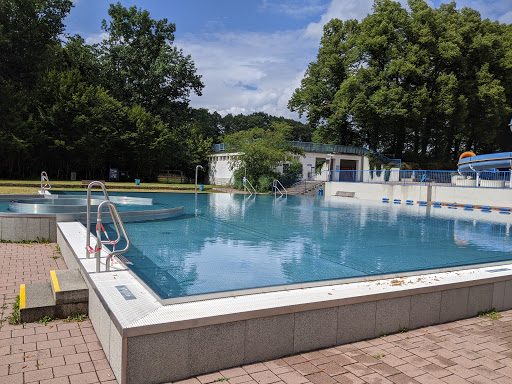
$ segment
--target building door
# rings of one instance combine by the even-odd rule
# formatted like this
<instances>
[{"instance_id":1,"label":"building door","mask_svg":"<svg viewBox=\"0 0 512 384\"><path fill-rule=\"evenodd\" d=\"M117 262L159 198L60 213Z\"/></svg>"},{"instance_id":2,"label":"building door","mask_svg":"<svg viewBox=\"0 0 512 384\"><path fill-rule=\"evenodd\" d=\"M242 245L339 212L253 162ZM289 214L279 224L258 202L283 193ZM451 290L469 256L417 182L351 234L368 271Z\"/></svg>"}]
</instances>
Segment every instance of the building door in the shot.
<instances>
[{"instance_id":1,"label":"building door","mask_svg":"<svg viewBox=\"0 0 512 384\"><path fill-rule=\"evenodd\" d=\"M356 181L356 177L357 161L353 160L345 160L341 159L340 164L339 181L343 181L354 182Z\"/></svg>"}]
</instances>

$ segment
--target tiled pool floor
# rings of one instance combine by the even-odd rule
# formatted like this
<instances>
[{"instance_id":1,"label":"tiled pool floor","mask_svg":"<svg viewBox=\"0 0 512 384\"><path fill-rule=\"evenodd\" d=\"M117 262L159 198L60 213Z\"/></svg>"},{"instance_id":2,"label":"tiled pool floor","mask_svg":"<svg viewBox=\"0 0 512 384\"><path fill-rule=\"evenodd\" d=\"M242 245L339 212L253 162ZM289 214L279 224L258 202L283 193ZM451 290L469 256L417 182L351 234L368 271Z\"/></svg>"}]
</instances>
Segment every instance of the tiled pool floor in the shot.
<instances>
[{"instance_id":1,"label":"tiled pool floor","mask_svg":"<svg viewBox=\"0 0 512 384\"><path fill-rule=\"evenodd\" d=\"M232 384L262 384L283 383L287 384L386 383L454 383L494 383L503 384L512 382L512 311L503 311L501 319L472 318L364 341L220 371L183 380L180 384L202 384L227 381ZM46 325L34 323L15 326L3 322L0 331L0 383L38 383L42 384L75 383L117 383L89 320L79 323L67 323L57 320ZM49 280L49 270L66 268L61 258L56 258L55 245L26 245L0 244L0 305L7 304L7 308L0 311L2 319L10 314L11 305L22 281L30 282Z\"/></svg>"}]
</instances>

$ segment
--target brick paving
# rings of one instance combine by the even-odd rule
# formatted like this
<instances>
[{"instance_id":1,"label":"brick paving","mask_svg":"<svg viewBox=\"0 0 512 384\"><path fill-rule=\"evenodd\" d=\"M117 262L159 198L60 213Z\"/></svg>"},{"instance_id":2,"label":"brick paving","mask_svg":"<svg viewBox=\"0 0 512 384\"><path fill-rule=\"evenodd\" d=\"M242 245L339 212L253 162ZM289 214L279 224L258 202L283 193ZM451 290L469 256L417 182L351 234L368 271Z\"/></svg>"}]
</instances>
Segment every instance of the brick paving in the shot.
<instances>
[{"instance_id":1,"label":"brick paving","mask_svg":"<svg viewBox=\"0 0 512 384\"><path fill-rule=\"evenodd\" d=\"M474 318L433 326L359 342L286 357L280 359L223 370L181 381L174 384L203 384L226 381L233 384L304 384L308 383L319 384L448 384L512 384L512 311L503 311L501 319Z\"/></svg>"},{"instance_id":2,"label":"brick paving","mask_svg":"<svg viewBox=\"0 0 512 384\"><path fill-rule=\"evenodd\" d=\"M36 383L45 384L117 383L90 321L86 320L81 322L57 320L50 322L46 325L37 323L28 323L24 325L10 325L7 320L12 311L12 305L19 292L19 285L40 282L50 281L50 270L67 269L66 264L57 252L56 243L51 244L0 244L0 384Z\"/></svg>"},{"instance_id":3,"label":"brick paving","mask_svg":"<svg viewBox=\"0 0 512 384\"><path fill-rule=\"evenodd\" d=\"M234 384L365 384L408 384L412 383L429 384L512 384L512 311L503 311L499 320L477 317L359 342L286 357L275 360L222 370L181 381L174 384L203 384L223 382ZM89 320L80 323L57 320L46 325L35 323L13 326L5 321L1 323L0 336L0 383L72 384L77 383L117 383ZM49 280L49 270L54 269L66 269L65 264L56 252L56 244L42 245L26 245L0 244L0 290L2 308L0 318L5 319L10 313L11 304L19 290L19 284Z\"/></svg>"}]
</instances>

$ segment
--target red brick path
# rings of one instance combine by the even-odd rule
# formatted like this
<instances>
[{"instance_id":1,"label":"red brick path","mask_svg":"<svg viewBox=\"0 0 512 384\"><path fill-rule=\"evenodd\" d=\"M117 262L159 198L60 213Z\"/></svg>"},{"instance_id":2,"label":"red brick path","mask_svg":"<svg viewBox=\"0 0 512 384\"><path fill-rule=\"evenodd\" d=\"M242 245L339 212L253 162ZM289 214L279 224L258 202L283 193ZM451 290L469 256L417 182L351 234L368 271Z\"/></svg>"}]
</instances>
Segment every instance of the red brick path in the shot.
<instances>
[{"instance_id":1,"label":"red brick path","mask_svg":"<svg viewBox=\"0 0 512 384\"><path fill-rule=\"evenodd\" d=\"M182 381L175 384L201 384L226 381L233 384L302 384L306 383L321 384L407 384L411 383L436 384L512 384L512 311L505 311L501 319L475 318L434 326L360 342L321 350L221 371Z\"/></svg>"},{"instance_id":2,"label":"red brick path","mask_svg":"<svg viewBox=\"0 0 512 384\"><path fill-rule=\"evenodd\" d=\"M22 325L11 326L6 319L12 312L12 304L19 291L19 284L50 281L50 270L67 268L62 258L56 251L56 244L19 245L15 244L0 244L0 322L0 384L34 383L49 384L107 383L112 384L117 383L89 319L82 322L56 320L47 324L29 323Z\"/></svg>"}]
</instances>

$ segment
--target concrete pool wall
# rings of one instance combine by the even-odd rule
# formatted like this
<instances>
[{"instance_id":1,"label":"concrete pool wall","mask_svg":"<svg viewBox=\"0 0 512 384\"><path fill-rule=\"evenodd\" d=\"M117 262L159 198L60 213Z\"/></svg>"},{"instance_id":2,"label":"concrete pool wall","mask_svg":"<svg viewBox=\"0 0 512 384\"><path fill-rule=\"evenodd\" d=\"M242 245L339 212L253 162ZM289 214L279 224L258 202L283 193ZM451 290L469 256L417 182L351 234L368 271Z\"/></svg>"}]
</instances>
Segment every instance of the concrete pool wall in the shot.
<instances>
[{"instance_id":1,"label":"concrete pool wall","mask_svg":"<svg viewBox=\"0 0 512 384\"><path fill-rule=\"evenodd\" d=\"M115 264L111 272L95 273L95 260L86 258L83 246L85 242L85 229L80 223L58 223L58 241L67 265L80 270L89 287L89 315L115 375L120 383L156 383L174 381L217 370L356 341L391 333L475 316L479 312L494 308L499 311L512 308L512 264L502 263L463 270L458 269L405 274L348 281L324 282L322 286L306 285L297 289L286 287L279 291L257 293L173 304L164 304L122 264Z\"/></svg>"},{"instance_id":2,"label":"concrete pool wall","mask_svg":"<svg viewBox=\"0 0 512 384\"><path fill-rule=\"evenodd\" d=\"M340 182L325 182L325 196L335 196L337 192L345 192L354 193L354 198L358 199L379 201L383 198L388 198L392 201L395 199L407 200L420 201L434 201L450 203L482 205L487 205L499 207L511 207L512 203L512 189L492 188L454 187L435 186L368 183Z\"/></svg>"},{"instance_id":3,"label":"concrete pool wall","mask_svg":"<svg viewBox=\"0 0 512 384\"><path fill-rule=\"evenodd\" d=\"M86 212L62 213L30 213L0 212L0 239L7 241L33 241L37 240L48 239L52 242L57 242L57 222L62 222L77 221L86 222ZM171 208L141 211L121 211L120 214L124 222L128 222L163 219L169 218L183 213L184 207ZM28 199L46 199L41 195L0 195L0 202L7 202ZM110 216L106 215L102 221L106 223L111 222ZM96 217L96 212L92 212L91 217L94 222Z\"/></svg>"}]
</instances>

